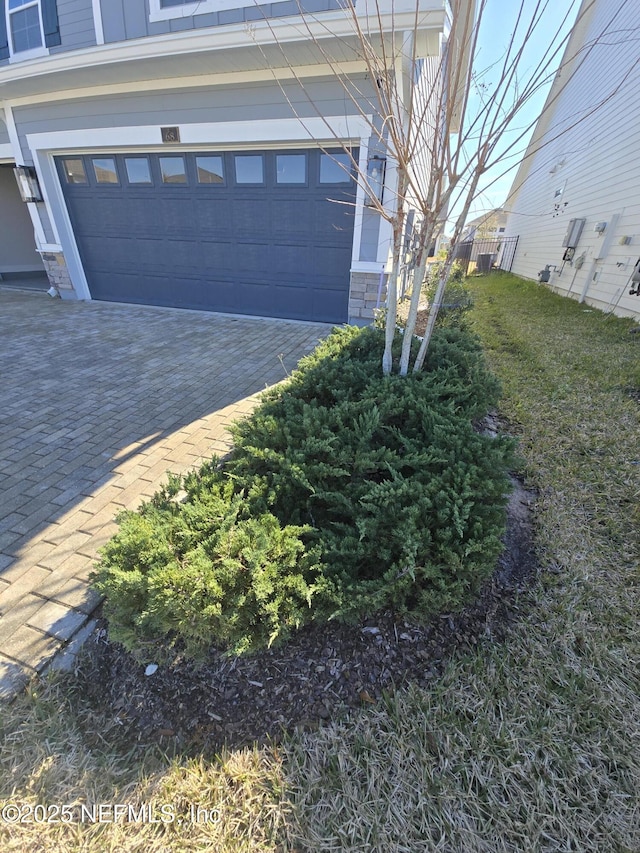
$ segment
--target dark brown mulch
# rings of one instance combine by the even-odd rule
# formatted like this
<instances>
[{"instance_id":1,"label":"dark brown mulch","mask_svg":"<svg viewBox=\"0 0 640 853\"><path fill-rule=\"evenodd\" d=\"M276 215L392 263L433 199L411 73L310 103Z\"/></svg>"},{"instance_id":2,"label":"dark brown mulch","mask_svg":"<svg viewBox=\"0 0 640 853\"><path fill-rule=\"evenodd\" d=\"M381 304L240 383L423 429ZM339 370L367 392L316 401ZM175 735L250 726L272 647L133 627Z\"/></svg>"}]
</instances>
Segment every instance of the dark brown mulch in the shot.
<instances>
[{"instance_id":1,"label":"dark brown mulch","mask_svg":"<svg viewBox=\"0 0 640 853\"><path fill-rule=\"evenodd\" d=\"M412 682L423 684L437 676L445 660L457 649L475 645L480 638L502 639L510 622L517 616L517 596L526 590L536 572L531 514L533 496L514 480L514 491L509 502L505 549L493 577L486 583L476 601L459 614L442 616L427 625L417 625L386 612L357 626L337 624L307 627L281 647L247 657L230 659L213 650L206 664L198 666L177 656L171 665L161 665L152 675L145 675L145 668L120 646L110 642L104 624L89 641L76 671L76 691L89 736L93 708L100 715L107 714L127 744L159 741L166 749L217 751L224 745L238 746L275 739L297 726L313 728L353 707L376 703L384 692Z\"/></svg>"}]
</instances>

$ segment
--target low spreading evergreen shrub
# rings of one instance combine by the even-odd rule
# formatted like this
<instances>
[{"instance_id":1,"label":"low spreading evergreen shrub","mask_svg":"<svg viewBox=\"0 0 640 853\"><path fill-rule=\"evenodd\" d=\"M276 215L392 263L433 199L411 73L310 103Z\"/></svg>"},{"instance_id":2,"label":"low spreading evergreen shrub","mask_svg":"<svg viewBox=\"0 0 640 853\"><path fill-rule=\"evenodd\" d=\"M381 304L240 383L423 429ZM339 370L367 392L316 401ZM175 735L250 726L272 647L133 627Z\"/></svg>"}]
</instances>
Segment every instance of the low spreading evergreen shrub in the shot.
<instances>
[{"instance_id":1,"label":"low spreading evergreen shrub","mask_svg":"<svg viewBox=\"0 0 640 853\"><path fill-rule=\"evenodd\" d=\"M353 619L387 607L424 616L461 607L493 569L501 547L511 441L483 436L473 425L496 403L499 387L486 368L477 339L455 327L436 330L423 372L405 377L381 375L382 333L377 329L338 328L305 360L287 382L267 392L255 413L234 427L234 453L221 467L215 459L183 478L175 478L136 513L124 513L119 533L106 545L93 579L102 594L114 637L132 649L141 639L180 638L193 655L213 644L237 653L266 646L313 619ZM180 488L187 493L182 503L175 499Z\"/></svg>"}]
</instances>

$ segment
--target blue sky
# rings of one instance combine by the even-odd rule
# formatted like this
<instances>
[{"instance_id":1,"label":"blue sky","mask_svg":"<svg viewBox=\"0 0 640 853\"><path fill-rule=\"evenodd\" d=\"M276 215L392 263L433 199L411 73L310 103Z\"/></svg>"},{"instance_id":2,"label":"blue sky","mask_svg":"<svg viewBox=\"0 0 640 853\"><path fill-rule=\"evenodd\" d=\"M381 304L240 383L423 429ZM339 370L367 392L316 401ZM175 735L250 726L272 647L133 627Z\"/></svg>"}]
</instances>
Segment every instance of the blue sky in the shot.
<instances>
[{"instance_id":1,"label":"blue sky","mask_svg":"<svg viewBox=\"0 0 640 853\"><path fill-rule=\"evenodd\" d=\"M521 0L489 0L482 21L475 67L476 84L470 102L471 115L481 107L483 98L488 99L499 89L502 63L515 27ZM530 37L526 39L526 45L518 76L522 84L529 78L551 44L559 44L559 38L554 36L562 28L560 39L568 33L576 17L581 2L575 0L524 0L524 11L515 38L516 46L522 44L523 34L534 14L541 14L540 22ZM503 160L497 167L487 173L484 185L496 181L473 203L470 218L503 205L515 176L516 169L531 134L518 147L518 156ZM558 54L549 64L549 81L525 106L514 121L512 133L516 133L538 118L544 105L553 74L557 68L563 51ZM509 174L499 177L510 166ZM567 15L566 25L561 26Z\"/></svg>"}]
</instances>

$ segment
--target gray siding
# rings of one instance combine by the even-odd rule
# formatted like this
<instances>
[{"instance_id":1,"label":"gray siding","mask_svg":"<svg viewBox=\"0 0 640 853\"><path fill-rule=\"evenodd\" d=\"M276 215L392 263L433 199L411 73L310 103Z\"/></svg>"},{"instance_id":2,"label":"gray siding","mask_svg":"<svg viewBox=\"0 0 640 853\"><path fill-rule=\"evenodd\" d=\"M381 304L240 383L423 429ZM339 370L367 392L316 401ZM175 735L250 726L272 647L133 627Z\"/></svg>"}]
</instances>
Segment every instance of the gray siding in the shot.
<instances>
[{"instance_id":1,"label":"gray siding","mask_svg":"<svg viewBox=\"0 0 640 853\"><path fill-rule=\"evenodd\" d=\"M148 0L102 0L102 11L105 42L109 43L162 34L262 19L294 15L298 14L300 6L306 11L313 13L337 9L341 8L341 0L301 0L300 4L295 0L257 5L240 6L236 9L198 15L192 15L154 23L149 23L149 7Z\"/></svg>"},{"instance_id":2,"label":"gray siding","mask_svg":"<svg viewBox=\"0 0 640 853\"><path fill-rule=\"evenodd\" d=\"M32 223L26 206L21 200L12 168L7 166L0 166L0 273L26 272L44 269L36 249Z\"/></svg>"},{"instance_id":3,"label":"gray siding","mask_svg":"<svg viewBox=\"0 0 640 853\"><path fill-rule=\"evenodd\" d=\"M0 144L6 144L10 142L10 140L6 125L2 116L0 114Z\"/></svg>"},{"instance_id":4,"label":"gray siding","mask_svg":"<svg viewBox=\"0 0 640 853\"><path fill-rule=\"evenodd\" d=\"M359 261L375 262L377 260L380 226L380 215L372 209L364 208L363 215Z\"/></svg>"},{"instance_id":5,"label":"gray siding","mask_svg":"<svg viewBox=\"0 0 640 853\"><path fill-rule=\"evenodd\" d=\"M61 41L61 45L50 49L51 54L92 46L96 44L96 38L92 4L91 0L57 0Z\"/></svg>"},{"instance_id":6,"label":"gray siding","mask_svg":"<svg viewBox=\"0 0 640 853\"><path fill-rule=\"evenodd\" d=\"M356 114L356 109L345 97L340 83L333 81L318 81L307 84L306 89L313 102L313 107L294 83L284 87L295 108L294 114L278 85L264 82L241 87L226 86L216 89L137 93L89 99L81 99L60 103L18 107L14 113L23 152L28 157L26 134L60 130L125 126L184 124L206 122L256 121L300 116L333 115ZM365 81L358 81L363 94L367 94Z\"/></svg>"}]
</instances>

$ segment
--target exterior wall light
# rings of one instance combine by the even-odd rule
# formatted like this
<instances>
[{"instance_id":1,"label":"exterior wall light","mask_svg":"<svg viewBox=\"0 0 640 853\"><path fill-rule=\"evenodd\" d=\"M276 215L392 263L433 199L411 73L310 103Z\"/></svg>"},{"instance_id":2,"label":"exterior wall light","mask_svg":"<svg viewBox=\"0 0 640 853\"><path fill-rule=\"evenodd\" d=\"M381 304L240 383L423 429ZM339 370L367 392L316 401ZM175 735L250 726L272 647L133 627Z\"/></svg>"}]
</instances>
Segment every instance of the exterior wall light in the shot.
<instances>
[{"instance_id":1,"label":"exterior wall light","mask_svg":"<svg viewBox=\"0 0 640 853\"><path fill-rule=\"evenodd\" d=\"M26 203L43 201L43 195L39 184L35 167L31 166L16 166L13 170L17 181L22 201Z\"/></svg>"},{"instance_id":2,"label":"exterior wall light","mask_svg":"<svg viewBox=\"0 0 640 853\"><path fill-rule=\"evenodd\" d=\"M384 191L384 184L386 164L386 159L378 155L372 155L367 162L367 182L370 190L365 201L365 205L370 206L375 206L375 202L374 197L382 204Z\"/></svg>"}]
</instances>

